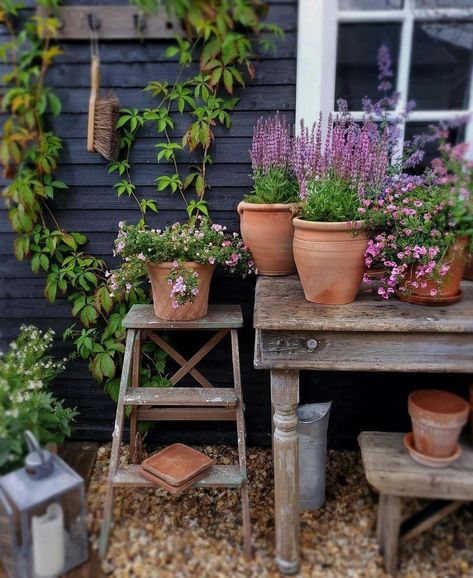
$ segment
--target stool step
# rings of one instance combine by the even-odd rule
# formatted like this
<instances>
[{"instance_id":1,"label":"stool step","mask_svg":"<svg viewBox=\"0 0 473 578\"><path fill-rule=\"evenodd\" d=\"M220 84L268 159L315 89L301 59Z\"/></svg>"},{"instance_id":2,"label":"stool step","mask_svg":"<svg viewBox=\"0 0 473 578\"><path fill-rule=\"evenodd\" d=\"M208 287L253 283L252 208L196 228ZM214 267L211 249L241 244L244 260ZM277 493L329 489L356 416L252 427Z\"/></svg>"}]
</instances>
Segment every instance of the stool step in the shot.
<instances>
[{"instance_id":1,"label":"stool step","mask_svg":"<svg viewBox=\"0 0 473 578\"><path fill-rule=\"evenodd\" d=\"M174 406L210 406L216 407L237 406L237 401L236 391L232 388L204 388L200 387L192 388L183 387L169 388L152 388L139 387L135 388L128 388L124 397L124 401L125 405Z\"/></svg>"},{"instance_id":2,"label":"stool step","mask_svg":"<svg viewBox=\"0 0 473 578\"><path fill-rule=\"evenodd\" d=\"M196 488L227 487L229 488L236 487L240 487L244 479L240 471L239 466L235 465L215 465L209 473L205 477L198 481L192 486ZM141 476L139 472L140 465L128 465L130 466L120 468L112 480L115 487L144 487L148 488L157 486L150 481Z\"/></svg>"}]
</instances>

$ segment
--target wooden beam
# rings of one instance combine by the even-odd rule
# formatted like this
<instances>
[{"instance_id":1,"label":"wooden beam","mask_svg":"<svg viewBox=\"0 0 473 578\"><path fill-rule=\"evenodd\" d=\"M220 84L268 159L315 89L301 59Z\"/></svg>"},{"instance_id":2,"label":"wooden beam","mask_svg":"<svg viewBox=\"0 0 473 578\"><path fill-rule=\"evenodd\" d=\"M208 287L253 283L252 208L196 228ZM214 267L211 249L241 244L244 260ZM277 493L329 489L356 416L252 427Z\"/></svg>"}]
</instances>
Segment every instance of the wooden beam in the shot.
<instances>
[{"instance_id":1,"label":"wooden beam","mask_svg":"<svg viewBox=\"0 0 473 578\"><path fill-rule=\"evenodd\" d=\"M162 11L155 15L141 16L138 8L131 6L122 6L112 5L108 6L91 5L87 6L66 6L57 8L53 10L49 10L39 7L36 14L43 17L54 16L60 21L59 38L70 40L89 40L91 33L89 22L90 15L99 24L97 31L99 40L150 39L171 39L181 32L182 28L176 19L168 16Z\"/></svg>"},{"instance_id":2,"label":"wooden beam","mask_svg":"<svg viewBox=\"0 0 473 578\"><path fill-rule=\"evenodd\" d=\"M409 518L402 523L401 528L400 544L402 545L418 536L423 532L433 527L436 523L452 513L458 510L461 506L468 502L462 501L437 500L432 502L426 507Z\"/></svg>"}]
</instances>

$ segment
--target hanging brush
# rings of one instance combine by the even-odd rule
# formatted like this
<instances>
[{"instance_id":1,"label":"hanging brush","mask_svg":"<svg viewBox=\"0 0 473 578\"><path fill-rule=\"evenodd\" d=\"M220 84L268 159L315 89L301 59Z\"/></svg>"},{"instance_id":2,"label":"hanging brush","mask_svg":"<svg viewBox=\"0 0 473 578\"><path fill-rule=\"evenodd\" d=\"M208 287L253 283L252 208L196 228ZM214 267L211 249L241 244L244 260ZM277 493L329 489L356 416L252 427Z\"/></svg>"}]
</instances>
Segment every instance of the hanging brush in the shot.
<instances>
[{"instance_id":1,"label":"hanging brush","mask_svg":"<svg viewBox=\"0 0 473 578\"><path fill-rule=\"evenodd\" d=\"M118 98L111 92L100 98L100 60L98 50L98 44L97 29L100 24L97 25L93 15L89 15L89 23L91 30L91 90L89 102L87 142L87 150L90 152L96 152L109 161L117 161L119 153L119 138L117 128L117 124L120 106Z\"/></svg>"}]
</instances>

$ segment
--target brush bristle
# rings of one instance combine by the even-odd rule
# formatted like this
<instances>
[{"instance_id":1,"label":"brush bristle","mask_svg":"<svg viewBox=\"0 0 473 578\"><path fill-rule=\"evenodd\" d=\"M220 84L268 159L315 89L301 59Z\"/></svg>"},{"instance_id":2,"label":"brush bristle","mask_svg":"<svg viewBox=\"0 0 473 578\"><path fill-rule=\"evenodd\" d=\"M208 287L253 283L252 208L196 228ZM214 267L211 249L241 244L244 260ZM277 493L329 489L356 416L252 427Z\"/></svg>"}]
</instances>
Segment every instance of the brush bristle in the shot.
<instances>
[{"instance_id":1,"label":"brush bristle","mask_svg":"<svg viewBox=\"0 0 473 578\"><path fill-rule=\"evenodd\" d=\"M116 126L118 121L120 105L117 97L112 93L110 93L96 101L94 129L94 149L107 160L114 161L118 160L119 150L119 136Z\"/></svg>"}]
</instances>

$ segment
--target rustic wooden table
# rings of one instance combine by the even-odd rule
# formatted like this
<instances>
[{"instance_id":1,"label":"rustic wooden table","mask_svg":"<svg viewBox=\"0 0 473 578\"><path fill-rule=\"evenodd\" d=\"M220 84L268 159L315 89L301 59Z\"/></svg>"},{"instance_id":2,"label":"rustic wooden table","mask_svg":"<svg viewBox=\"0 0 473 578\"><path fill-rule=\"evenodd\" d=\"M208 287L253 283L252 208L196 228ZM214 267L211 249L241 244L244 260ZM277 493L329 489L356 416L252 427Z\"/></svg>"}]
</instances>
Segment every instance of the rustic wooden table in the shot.
<instances>
[{"instance_id":1,"label":"rustic wooden table","mask_svg":"<svg viewBox=\"0 0 473 578\"><path fill-rule=\"evenodd\" d=\"M444 372L473 373L473 282L463 282L464 298L460 303L447 307L429 307L407 304L394 299L387 301L379 300L375 294L361 292L354 304L339 306L322 306L305 301L298 276L279 277L259 277L256 290L254 324L256 332L254 364L256 368L269 369L271 373L271 396L274 413L273 447L274 457L276 556L279 569L284 573L297 573L300 563L299 530L298 444L296 411L299 400L299 370L312 370L426 372Z\"/></svg>"}]
</instances>

